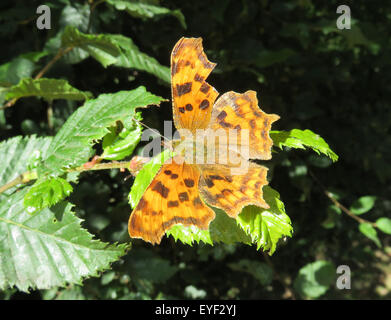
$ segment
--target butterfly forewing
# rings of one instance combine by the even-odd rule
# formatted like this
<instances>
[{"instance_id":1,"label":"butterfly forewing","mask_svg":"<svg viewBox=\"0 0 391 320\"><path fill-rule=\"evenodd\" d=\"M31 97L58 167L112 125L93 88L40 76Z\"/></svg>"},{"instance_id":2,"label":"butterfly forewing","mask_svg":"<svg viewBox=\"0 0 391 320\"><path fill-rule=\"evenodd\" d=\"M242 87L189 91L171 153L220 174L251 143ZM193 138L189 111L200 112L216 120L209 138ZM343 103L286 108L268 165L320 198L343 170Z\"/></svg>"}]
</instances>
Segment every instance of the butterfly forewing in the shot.
<instances>
[{"instance_id":1,"label":"butterfly forewing","mask_svg":"<svg viewBox=\"0 0 391 320\"><path fill-rule=\"evenodd\" d=\"M193 132L198 128L206 128L210 121L211 111L214 103L218 95L217 91L205 81L215 66L215 64L210 62L207 58L203 50L201 38L183 38L178 41L173 50L171 57L171 80L173 104L173 112L175 125L177 129L188 129Z\"/></svg>"}]
</instances>

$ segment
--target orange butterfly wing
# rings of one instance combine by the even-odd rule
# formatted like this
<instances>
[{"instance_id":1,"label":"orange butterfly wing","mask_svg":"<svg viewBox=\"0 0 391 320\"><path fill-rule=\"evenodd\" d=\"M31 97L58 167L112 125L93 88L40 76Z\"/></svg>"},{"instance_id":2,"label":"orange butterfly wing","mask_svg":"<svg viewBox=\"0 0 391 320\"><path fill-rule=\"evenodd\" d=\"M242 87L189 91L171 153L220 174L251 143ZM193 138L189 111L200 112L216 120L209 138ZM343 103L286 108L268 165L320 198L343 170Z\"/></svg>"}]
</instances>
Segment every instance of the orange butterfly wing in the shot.
<instances>
[{"instance_id":1,"label":"orange butterfly wing","mask_svg":"<svg viewBox=\"0 0 391 320\"><path fill-rule=\"evenodd\" d=\"M207 229L210 223L215 217L213 210L208 207L199 196L198 184L199 184L200 173L196 166L184 164L178 164L174 162L170 164L164 164L147 189L131 215L128 227L130 236L136 238L142 238L146 241L159 244L165 231L175 224L181 223L186 226L191 225L195 225L201 229Z\"/></svg>"},{"instance_id":2,"label":"orange butterfly wing","mask_svg":"<svg viewBox=\"0 0 391 320\"><path fill-rule=\"evenodd\" d=\"M270 208L263 198L263 186L267 185L267 168L248 161L249 158L266 160L271 158L271 150L273 142L269 135L272 123L279 119L279 115L267 114L259 108L255 91L248 91L242 94L236 93L231 91L224 94L217 100L213 108L209 128L215 131L220 130L225 130L228 136L228 130L235 130L237 134L233 149L229 141L226 146L218 144L216 148L230 155L229 151L236 150L241 162L234 165L232 159L228 159L228 165L218 163L211 165L200 166L202 174L200 184L201 195L208 204L224 210L229 216L236 218L244 206L252 204L265 208ZM237 173L233 174L231 169L239 169ZM243 152L244 147L248 152ZM241 139L243 134L245 139Z\"/></svg>"},{"instance_id":3,"label":"orange butterfly wing","mask_svg":"<svg viewBox=\"0 0 391 320\"><path fill-rule=\"evenodd\" d=\"M238 173L232 174L231 170L232 166L220 165L205 165L201 166L202 170L202 175L200 181L200 192L203 198L208 204L223 210L232 218L236 218L244 207L251 204L265 208L270 208L263 198L263 193L262 188L269 183L266 178L268 169L264 167L248 161L248 167L243 174Z\"/></svg>"},{"instance_id":4,"label":"orange butterfly wing","mask_svg":"<svg viewBox=\"0 0 391 320\"><path fill-rule=\"evenodd\" d=\"M193 132L197 129L202 129L207 127L210 121L211 111L218 94L214 88L205 81L215 66L215 64L210 62L207 58L203 50L201 38L181 38L174 47L171 57L171 78L173 105L173 116L175 125L177 129L188 129Z\"/></svg>"},{"instance_id":5,"label":"orange butterfly wing","mask_svg":"<svg viewBox=\"0 0 391 320\"><path fill-rule=\"evenodd\" d=\"M131 237L141 238L154 244L159 243L166 230L175 224L194 225L202 229L207 229L210 223L215 217L214 211L206 205L199 195L198 187L200 176L200 172L197 166L184 163L180 165L174 162L170 164L164 164L147 189L129 219L128 229ZM210 121L212 107L218 95L217 91L205 81L215 65L209 61L203 51L201 38L182 38L176 43L171 56L171 79L173 103L173 114L175 126L179 129L188 129L194 132L197 128L206 128Z\"/></svg>"},{"instance_id":6,"label":"orange butterfly wing","mask_svg":"<svg viewBox=\"0 0 391 320\"><path fill-rule=\"evenodd\" d=\"M242 144L250 149L248 155L243 157L249 170L241 174L232 174L232 165L218 163L210 165L180 164L176 163L164 164L147 189L129 218L129 233L131 237L141 238L152 243L160 243L162 236L174 224L193 225L206 230L215 216L214 211L205 204L203 199L211 205L223 209L232 217L236 217L245 205L254 204L265 208L269 207L263 198L262 187L267 184L267 168L249 162L247 158L270 159L272 142L269 136L271 124L279 118L277 115L268 115L259 109L255 92L249 91L243 94L229 92L220 97L215 105L218 92L205 81L215 65L208 60L203 50L201 38L181 38L174 47L171 57L171 76L174 124L179 129L188 129L194 134L197 129L236 129L240 138L246 128L249 132L249 139ZM215 145L217 149L229 150L229 145Z\"/></svg>"},{"instance_id":7,"label":"orange butterfly wing","mask_svg":"<svg viewBox=\"0 0 391 320\"><path fill-rule=\"evenodd\" d=\"M236 142L239 149L243 147L248 148L248 158L254 159L267 160L271 159L271 150L273 142L269 135L272 123L280 118L277 114L267 114L259 108L255 91L248 91L242 94L231 91L219 97L213 108L209 128L216 130L236 130L238 134ZM243 142L241 138L243 130L247 131Z\"/></svg>"}]
</instances>

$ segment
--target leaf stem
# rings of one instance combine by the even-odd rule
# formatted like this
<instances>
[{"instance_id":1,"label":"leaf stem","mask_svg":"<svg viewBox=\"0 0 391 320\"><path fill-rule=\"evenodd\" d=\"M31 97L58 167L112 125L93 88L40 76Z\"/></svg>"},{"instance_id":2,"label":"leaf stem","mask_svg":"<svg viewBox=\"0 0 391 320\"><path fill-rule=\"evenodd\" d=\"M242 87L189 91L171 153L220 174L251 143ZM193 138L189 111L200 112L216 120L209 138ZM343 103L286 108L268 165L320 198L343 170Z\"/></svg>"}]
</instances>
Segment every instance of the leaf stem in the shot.
<instances>
[{"instance_id":1,"label":"leaf stem","mask_svg":"<svg viewBox=\"0 0 391 320\"><path fill-rule=\"evenodd\" d=\"M116 161L112 161L114 162L101 163L97 163L91 167L87 168L83 165L72 169L66 170L69 172L80 172L94 170L102 170L123 168L124 169L129 169L129 167L132 161L120 161L122 162Z\"/></svg>"},{"instance_id":2,"label":"leaf stem","mask_svg":"<svg viewBox=\"0 0 391 320\"><path fill-rule=\"evenodd\" d=\"M38 179L37 178L37 173L34 171L27 171L11 181L0 187L0 194L11 188L16 186L20 184L24 184L32 180Z\"/></svg>"},{"instance_id":3,"label":"leaf stem","mask_svg":"<svg viewBox=\"0 0 391 320\"><path fill-rule=\"evenodd\" d=\"M74 168L66 170L69 172L81 172L95 170L122 169L128 169L133 176L139 171L136 165L135 167L135 162L146 163L139 159L141 158L136 156L129 161L116 161L104 163L96 163L91 166L84 166L84 165ZM36 171L27 171L11 181L0 187L0 194L11 188L16 186L20 184L25 184L29 182L38 178L38 175Z\"/></svg>"},{"instance_id":4,"label":"leaf stem","mask_svg":"<svg viewBox=\"0 0 391 320\"><path fill-rule=\"evenodd\" d=\"M334 204L336 206L339 208L348 215L355 220L360 223L367 223L373 226L373 227L377 227L376 223L366 220L354 214L337 200L337 199L334 198L330 192L328 192L324 186L317 177L313 174L311 170L307 170L316 183L322 188L323 192Z\"/></svg>"},{"instance_id":5,"label":"leaf stem","mask_svg":"<svg viewBox=\"0 0 391 320\"><path fill-rule=\"evenodd\" d=\"M90 5L89 20L88 19L87 33L89 33L91 28L92 22L92 14L96 6L105 1L106 0L99 0L97 1L89 1Z\"/></svg>"},{"instance_id":6,"label":"leaf stem","mask_svg":"<svg viewBox=\"0 0 391 320\"><path fill-rule=\"evenodd\" d=\"M60 59L60 58L73 49L73 47L68 47L66 48L60 48L56 55L54 56L52 60L50 60L46 66L34 77L35 81L37 79L39 79L51 68L54 63Z\"/></svg>"}]
</instances>

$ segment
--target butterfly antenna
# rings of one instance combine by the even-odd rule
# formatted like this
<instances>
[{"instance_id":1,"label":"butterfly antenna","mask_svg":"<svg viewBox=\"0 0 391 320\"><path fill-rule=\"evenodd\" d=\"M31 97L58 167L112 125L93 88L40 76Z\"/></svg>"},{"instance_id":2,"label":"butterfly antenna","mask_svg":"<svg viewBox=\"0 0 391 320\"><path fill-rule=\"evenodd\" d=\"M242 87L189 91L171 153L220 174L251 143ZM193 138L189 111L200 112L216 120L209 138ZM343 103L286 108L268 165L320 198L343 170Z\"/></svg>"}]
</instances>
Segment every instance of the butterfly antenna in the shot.
<instances>
[{"instance_id":1,"label":"butterfly antenna","mask_svg":"<svg viewBox=\"0 0 391 320\"><path fill-rule=\"evenodd\" d=\"M160 132L155 129L152 128L148 126L142 122L136 119L132 118L133 120L146 128L151 130L155 133L156 133L161 137L167 141L169 142L172 141L164 136L165 135L160 134Z\"/></svg>"}]
</instances>

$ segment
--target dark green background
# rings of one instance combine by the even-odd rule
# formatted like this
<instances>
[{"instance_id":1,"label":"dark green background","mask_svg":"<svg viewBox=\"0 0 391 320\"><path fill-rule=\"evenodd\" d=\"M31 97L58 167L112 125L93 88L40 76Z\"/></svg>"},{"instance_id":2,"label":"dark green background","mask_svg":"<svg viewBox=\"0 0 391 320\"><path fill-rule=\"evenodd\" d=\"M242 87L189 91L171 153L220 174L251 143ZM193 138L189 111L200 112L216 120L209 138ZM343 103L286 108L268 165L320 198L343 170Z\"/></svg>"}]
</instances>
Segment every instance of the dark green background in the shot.
<instances>
[{"instance_id":1,"label":"dark green background","mask_svg":"<svg viewBox=\"0 0 391 320\"><path fill-rule=\"evenodd\" d=\"M293 237L282 242L276 252L269 260L275 272L273 279L266 285L249 273L233 270L231 264L244 259L263 264L266 258L256 248L243 245L196 245L189 247L165 238L160 246L153 247L139 240L134 241L133 250L123 259L113 265L113 272L106 272L104 277L85 280L83 287L73 286L23 295L14 291L0 292L0 297L25 298L92 298L97 299L126 298L196 298L283 299L292 297L285 288L290 288L297 299L303 297L293 284L301 267L317 260L328 260L336 266L343 264L349 265L352 271L352 289L341 291L332 284L322 299L366 299L391 297L390 237L379 232L382 249L359 232L357 222L344 213L338 215L332 211L331 202L324 194L324 189L335 193L342 204L349 208L360 196L372 195L377 197L375 208L362 217L371 221L390 214L391 200L391 138L390 77L391 47L390 42L391 4L384 1L266 1L234 0L180 1L160 1L161 6L182 11L186 21L186 30L173 15L144 20L131 17L125 12L114 10L104 3L97 6L93 14L91 31L95 33L119 33L131 38L142 51L168 66L172 48L182 36L203 38L204 47L209 59L218 65L207 81L220 92L255 90L265 112L278 114L282 117L272 128L277 130L310 129L322 136L339 156L339 161L335 164L311 152L297 150L280 152L272 158L275 165L270 185L279 192L293 223L294 231ZM83 174L70 199L77 207L77 214L85 220L85 227L104 241L130 241L126 231L127 220L131 210L126 197L134 180L125 178L128 174L116 172L93 172ZM87 1L45 1L52 7L52 30L37 30L35 9L42 1L14 1L2 0L0 6L0 65L23 53L42 50L49 39L55 36L61 26L59 18L66 4L75 7L79 12L88 11ZM115 67L104 68L95 60L89 58L77 64L70 64L63 58L44 76L55 78L65 78L79 90L91 91L95 95L133 89L143 84L150 92L170 99L170 88L151 74ZM54 129L49 129L46 118L46 102L32 98L19 100L14 107L5 110L0 123L0 139L35 133L40 136L53 135L80 104L58 100L54 102ZM163 121L172 119L171 103L162 103L159 111L154 108L143 112L145 124L163 130ZM350 31L336 29L337 7L341 4L350 5L353 25ZM47 56L36 67L35 74L50 60ZM321 181L323 188L314 180L309 171ZM86 32L88 17L86 13L84 27Z\"/></svg>"}]
</instances>

